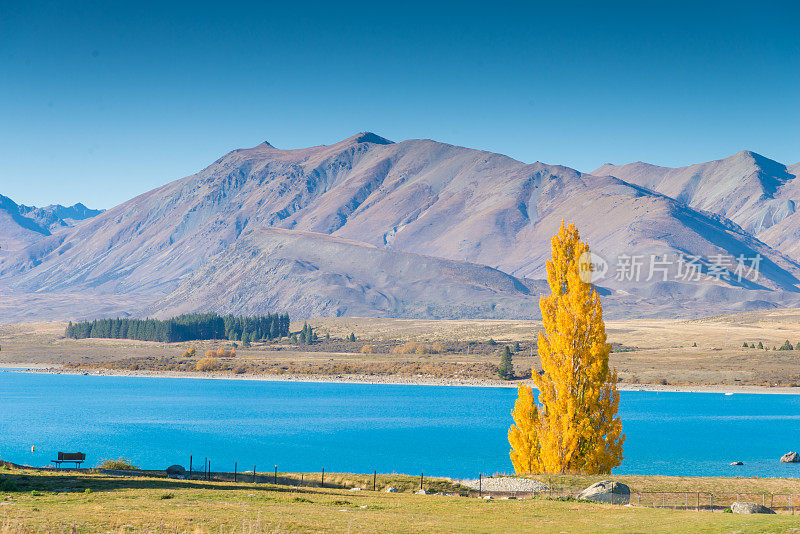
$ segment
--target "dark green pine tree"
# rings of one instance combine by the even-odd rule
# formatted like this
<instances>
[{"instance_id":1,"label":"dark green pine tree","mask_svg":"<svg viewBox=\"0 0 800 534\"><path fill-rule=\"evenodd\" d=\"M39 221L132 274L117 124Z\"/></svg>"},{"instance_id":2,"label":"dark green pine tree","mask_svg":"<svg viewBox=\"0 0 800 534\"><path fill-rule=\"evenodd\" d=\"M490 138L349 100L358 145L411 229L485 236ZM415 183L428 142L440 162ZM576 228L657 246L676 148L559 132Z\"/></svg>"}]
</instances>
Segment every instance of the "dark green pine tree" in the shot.
<instances>
[{"instance_id":1,"label":"dark green pine tree","mask_svg":"<svg viewBox=\"0 0 800 534\"><path fill-rule=\"evenodd\" d=\"M509 346L507 345L500 350L500 363L498 369L498 375L501 379L508 380L514 377L512 354Z\"/></svg>"}]
</instances>

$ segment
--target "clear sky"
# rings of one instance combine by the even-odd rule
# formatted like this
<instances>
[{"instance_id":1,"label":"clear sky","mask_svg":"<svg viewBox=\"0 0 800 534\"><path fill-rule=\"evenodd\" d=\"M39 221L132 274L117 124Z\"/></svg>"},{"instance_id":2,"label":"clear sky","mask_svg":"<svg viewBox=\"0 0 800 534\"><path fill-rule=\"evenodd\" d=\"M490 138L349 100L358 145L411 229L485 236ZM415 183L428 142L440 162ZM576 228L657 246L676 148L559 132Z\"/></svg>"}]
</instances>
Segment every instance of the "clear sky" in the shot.
<instances>
[{"instance_id":1,"label":"clear sky","mask_svg":"<svg viewBox=\"0 0 800 534\"><path fill-rule=\"evenodd\" d=\"M639 160L673 166L711 160L748 148L784 163L800 162L800 9L797 2L523 2L269 2L246 3L226 2L15 2L0 0L0 193L25 204L76 203L107 208L167 182L198 171L232 148L253 146L265 140L282 149L332 143L365 129L395 140L426 138L504 153L526 162L542 161L590 171L606 162L623 163Z\"/></svg>"}]
</instances>

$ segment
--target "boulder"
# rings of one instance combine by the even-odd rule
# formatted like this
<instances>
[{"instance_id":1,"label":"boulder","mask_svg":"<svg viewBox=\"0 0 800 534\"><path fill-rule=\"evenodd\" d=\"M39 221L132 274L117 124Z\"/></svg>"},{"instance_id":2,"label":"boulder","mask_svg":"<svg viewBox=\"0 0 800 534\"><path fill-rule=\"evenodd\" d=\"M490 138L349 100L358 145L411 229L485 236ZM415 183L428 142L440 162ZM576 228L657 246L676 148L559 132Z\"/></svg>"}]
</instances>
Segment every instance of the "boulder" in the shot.
<instances>
[{"instance_id":1,"label":"boulder","mask_svg":"<svg viewBox=\"0 0 800 534\"><path fill-rule=\"evenodd\" d=\"M738 466L743 465L743 462L739 461L735 461L730 463L731 466Z\"/></svg>"},{"instance_id":2,"label":"boulder","mask_svg":"<svg viewBox=\"0 0 800 534\"><path fill-rule=\"evenodd\" d=\"M611 481L601 481L590 486L578 494L577 499L616 504L628 504L630 500L630 490L628 486L624 484Z\"/></svg>"},{"instance_id":3,"label":"boulder","mask_svg":"<svg viewBox=\"0 0 800 534\"><path fill-rule=\"evenodd\" d=\"M421 495L426 495L428 494L426 490L422 489L419 490L414 493Z\"/></svg>"},{"instance_id":4,"label":"boulder","mask_svg":"<svg viewBox=\"0 0 800 534\"><path fill-rule=\"evenodd\" d=\"M395 487L389 486L385 488L384 492L390 493L394 493L398 491L397 490Z\"/></svg>"},{"instance_id":5,"label":"boulder","mask_svg":"<svg viewBox=\"0 0 800 534\"><path fill-rule=\"evenodd\" d=\"M185 468L180 465L175 464L168 467L166 470L167 475L172 476L182 476L186 474Z\"/></svg>"},{"instance_id":6,"label":"boulder","mask_svg":"<svg viewBox=\"0 0 800 534\"><path fill-rule=\"evenodd\" d=\"M733 513L742 514L775 514L776 512L769 508L760 504L749 502L733 502L730 508Z\"/></svg>"},{"instance_id":7,"label":"boulder","mask_svg":"<svg viewBox=\"0 0 800 534\"><path fill-rule=\"evenodd\" d=\"M785 454L781 457L780 462L785 463L796 463L800 462L800 455L796 452L790 452Z\"/></svg>"}]
</instances>

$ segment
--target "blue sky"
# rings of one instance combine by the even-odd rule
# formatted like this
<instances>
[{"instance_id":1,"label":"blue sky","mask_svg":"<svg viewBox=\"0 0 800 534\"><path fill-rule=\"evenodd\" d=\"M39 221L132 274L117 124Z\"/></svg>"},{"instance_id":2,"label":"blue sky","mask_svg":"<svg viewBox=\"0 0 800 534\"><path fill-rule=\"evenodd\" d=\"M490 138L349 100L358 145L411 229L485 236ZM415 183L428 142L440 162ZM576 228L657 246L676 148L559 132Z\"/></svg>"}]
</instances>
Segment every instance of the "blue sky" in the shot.
<instances>
[{"instance_id":1,"label":"blue sky","mask_svg":"<svg viewBox=\"0 0 800 534\"><path fill-rule=\"evenodd\" d=\"M0 193L26 204L75 203L107 208L174 179L196 172L232 148L253 146L265 140L282 149L332 143L365 129L395 140L426 138L500 152L527 162L542 161L590 171L606 162L621 163L639 160L674 166L724 157L745 148L786 163L800 162L800 8L796 2L631 2L512 3L463 2L282 3L79 2L0 2Z\"/></svg>"}]
</instances>

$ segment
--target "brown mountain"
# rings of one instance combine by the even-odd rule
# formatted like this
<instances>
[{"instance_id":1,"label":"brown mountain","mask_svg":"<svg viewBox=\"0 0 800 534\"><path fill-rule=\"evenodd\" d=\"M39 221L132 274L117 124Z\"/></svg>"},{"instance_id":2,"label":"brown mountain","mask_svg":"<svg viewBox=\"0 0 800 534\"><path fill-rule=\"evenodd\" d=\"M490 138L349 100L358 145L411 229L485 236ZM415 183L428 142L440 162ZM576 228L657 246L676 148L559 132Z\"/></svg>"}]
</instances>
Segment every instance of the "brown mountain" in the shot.
<instances>
[{"instance_id":1,"label":"brown mountain","mask_svg":"<svg viewBox=\"0 0 800 534\"><path fill-rule=\"evenodd\" d=\"M616 292L607 297L618 309L637 316L669 310L686 315L688 303L713 301L726 308L763 307L796 295L800 266L722 215L655 191L657 183L635 184L619 177L584 174L569 168L538 163L526 164L501 155L419 139L393 143L372 133L362 133L335 144L295 150L280 150L266 143L227 154L197 174L166 184L0 261L0 278L13 294L82 292L104 298L120 294L152 301L146 311L160 313L208 308L223 311L254 311L281 306L303 316L327 314L460 316L481 313L491 316L531 315L531 288L543 276L550 238L562 220L574 221L592 249L611 261L612 274L619 255L691 255L764 256L758 281L717 280L706 277L696 282L616 281L612 276L600 282Z\"/></svg>"}]
</instances>

